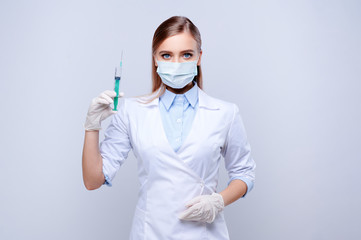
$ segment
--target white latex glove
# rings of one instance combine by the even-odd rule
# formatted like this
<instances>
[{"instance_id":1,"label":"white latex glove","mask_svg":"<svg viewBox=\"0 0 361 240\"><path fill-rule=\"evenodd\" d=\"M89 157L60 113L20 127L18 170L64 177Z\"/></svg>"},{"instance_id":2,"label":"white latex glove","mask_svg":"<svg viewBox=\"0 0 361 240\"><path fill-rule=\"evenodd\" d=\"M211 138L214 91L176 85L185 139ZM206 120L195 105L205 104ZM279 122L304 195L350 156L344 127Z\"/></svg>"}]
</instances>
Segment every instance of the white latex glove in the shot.
<instances>
[{"instance_id":1,"label":"white latex glove","mask_svg":"<svg viewBox=\"0 0 361 240\"><path fill-rule=\"evenodd\" d=\"M192 221L197 221L211 223L213 222L217 214L224 209L224 203L223 198L220 194L216 193L212 193L212 195L201 195L196 197L190 201L186 205L187 209L179 215L179 219L183 220Z\"/></svg>"},{"instance_id":2,"label":"white latex glove","mask_svg":"<svg viewBox=\"0 0 361 240\"><path fill-rule=\"evenodd\" d=\"M108 117L117 112L112 110L110 106L113 102L114 97L116 97L116 92L111 90L107 90L103 92L99 95L99 96L93 99L89 107L86 119L84 126L85 130L100 130L101 128L101 122ZM119 98L124 96L124 92L120 92L122 93L119 93Z\"/></svg>"}]
</instances>

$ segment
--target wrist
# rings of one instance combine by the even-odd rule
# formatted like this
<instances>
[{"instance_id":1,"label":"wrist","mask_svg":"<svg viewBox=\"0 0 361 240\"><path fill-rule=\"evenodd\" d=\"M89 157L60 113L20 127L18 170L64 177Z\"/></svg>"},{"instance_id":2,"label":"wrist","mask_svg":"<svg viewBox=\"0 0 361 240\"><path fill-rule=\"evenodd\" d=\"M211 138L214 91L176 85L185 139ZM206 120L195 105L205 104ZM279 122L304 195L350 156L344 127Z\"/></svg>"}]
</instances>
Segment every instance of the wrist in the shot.
<instances>
[{"instance_id":1,"label":"wrist","mask_svg":"<svg viewBox=\"0 0 361 240\"><path fill-rule=\"evenodd\" d=\"M212 193L212 195L214 198L217 204L216 204L219 209L222 210L225 206L224 200L222 195L218 193L214 193L216 192Z\"/></svg>"},{"instance_id":2,"label":"wrist","mask_svg":"<svg viewBox=\"0 0 361 240\"><path fill-rule=\"evenodd\" d=\"M85 128L85 134L90 135L88 134L93 135L99 135L100 129L93 129L89 128L91 129Z\"/></svg>"},{"instance_id":3,"label":"wrist","mask_svg":"<svg viewBox=\"0 0 361 240\"><path fill-rule=\"evenodd\" d=\"M101 124L97 122L91 121L87 119L84 125L84 128L86 132L99 132L101 129Z\"/></svg>"}]
</instances>

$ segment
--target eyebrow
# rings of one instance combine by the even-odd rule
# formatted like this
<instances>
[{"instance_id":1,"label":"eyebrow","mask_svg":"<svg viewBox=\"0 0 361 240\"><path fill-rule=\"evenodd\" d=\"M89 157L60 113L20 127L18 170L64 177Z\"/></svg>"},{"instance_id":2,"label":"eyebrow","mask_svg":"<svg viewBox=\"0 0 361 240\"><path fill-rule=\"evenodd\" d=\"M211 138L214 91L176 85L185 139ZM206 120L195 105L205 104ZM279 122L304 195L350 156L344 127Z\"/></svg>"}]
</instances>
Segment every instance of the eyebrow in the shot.
<instances>
[{"instance_id":1,"label":"eyebrow","mask_svg":"<svg viewBox=\"0 0 361 240\"><path fill-rule=\"evenodd\" d=\"M191 49L189 49L181 51L181 53L188 52L194 53L195 51ZM164 50L162 51L160 51L159 54L170 53L173 51Z\"/></svg>"}]
</instances>

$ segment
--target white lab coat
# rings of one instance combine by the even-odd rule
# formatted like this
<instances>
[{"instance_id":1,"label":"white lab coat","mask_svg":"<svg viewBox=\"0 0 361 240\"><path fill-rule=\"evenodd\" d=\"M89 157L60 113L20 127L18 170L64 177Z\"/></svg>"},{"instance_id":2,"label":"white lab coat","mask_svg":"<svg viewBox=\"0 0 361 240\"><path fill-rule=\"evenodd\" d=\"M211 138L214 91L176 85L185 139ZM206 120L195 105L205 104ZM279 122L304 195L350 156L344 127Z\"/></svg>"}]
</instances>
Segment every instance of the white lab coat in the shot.
<instances>
[{"instance_id":1,"label":"white lab coat","mask_svg":"<svg viewBox=\"0 0 361 240\"><path fill-rule=\"evenodd\" d=\"M198 87L199 106L193 121L190 133L186 138L176 154L168 141L162 125L162 121L159 109L159 97L147 104L139 103L136 98L124 98L120 100L118 113L113 116L111 123L105 133L105 138L100 147L103 163L103 173L111 181L132 148L138 163L138 173L140 184L139 197L134 215L130 239L135 240L188 240L192 239L223 240L229 239L228 232L223 212L219 213L212 224L179 220L177 215L185 209L185 203L198 195L210 194L216 191L218 181L219 165L222 156L224 157L225 163L230 179L243 179L249 186L253 185L255 164L250 154L250 149L240 115L236 105L210 97Z\"/></svg>"}]
</instances>

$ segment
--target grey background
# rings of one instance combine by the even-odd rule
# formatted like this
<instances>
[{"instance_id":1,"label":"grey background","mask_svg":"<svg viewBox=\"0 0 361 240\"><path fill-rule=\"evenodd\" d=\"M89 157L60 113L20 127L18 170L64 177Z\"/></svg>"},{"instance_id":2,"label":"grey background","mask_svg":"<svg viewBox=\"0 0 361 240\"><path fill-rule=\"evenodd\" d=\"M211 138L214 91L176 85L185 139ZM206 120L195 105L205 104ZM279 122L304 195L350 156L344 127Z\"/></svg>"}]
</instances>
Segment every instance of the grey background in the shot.
<instances>
[{"instance_id":1,"label":"grey background","mask_svg":"<svg viewBox=\"0 0 361 240\"><path fill-rule=\"evenodd\" d=\"M255 188L248 196L226 207L225 213L231 239L361 239L360 145L361 59L361 2L344 0L265 1L11 1L0 0L0 87L1 127L0 142L1 151L0 168L0 239L127 239L137 196L138 186L135 160L132 153L119 171L111 189L105 186L95 191L87 191L82 183L81 158L84 134L83 125L90 101L102 91L113 87L114 67L119 59L121 49L125 49L122 88L127 97L149 93L151 85L150 68L152 34L161 22L173 15L186 15L200 28L203 41L203 66L205 91L212 96L235 103L239 106L257 165ZM222 166L220 188L224 188L228 179Z\"/></svg>"}]
</instances>

